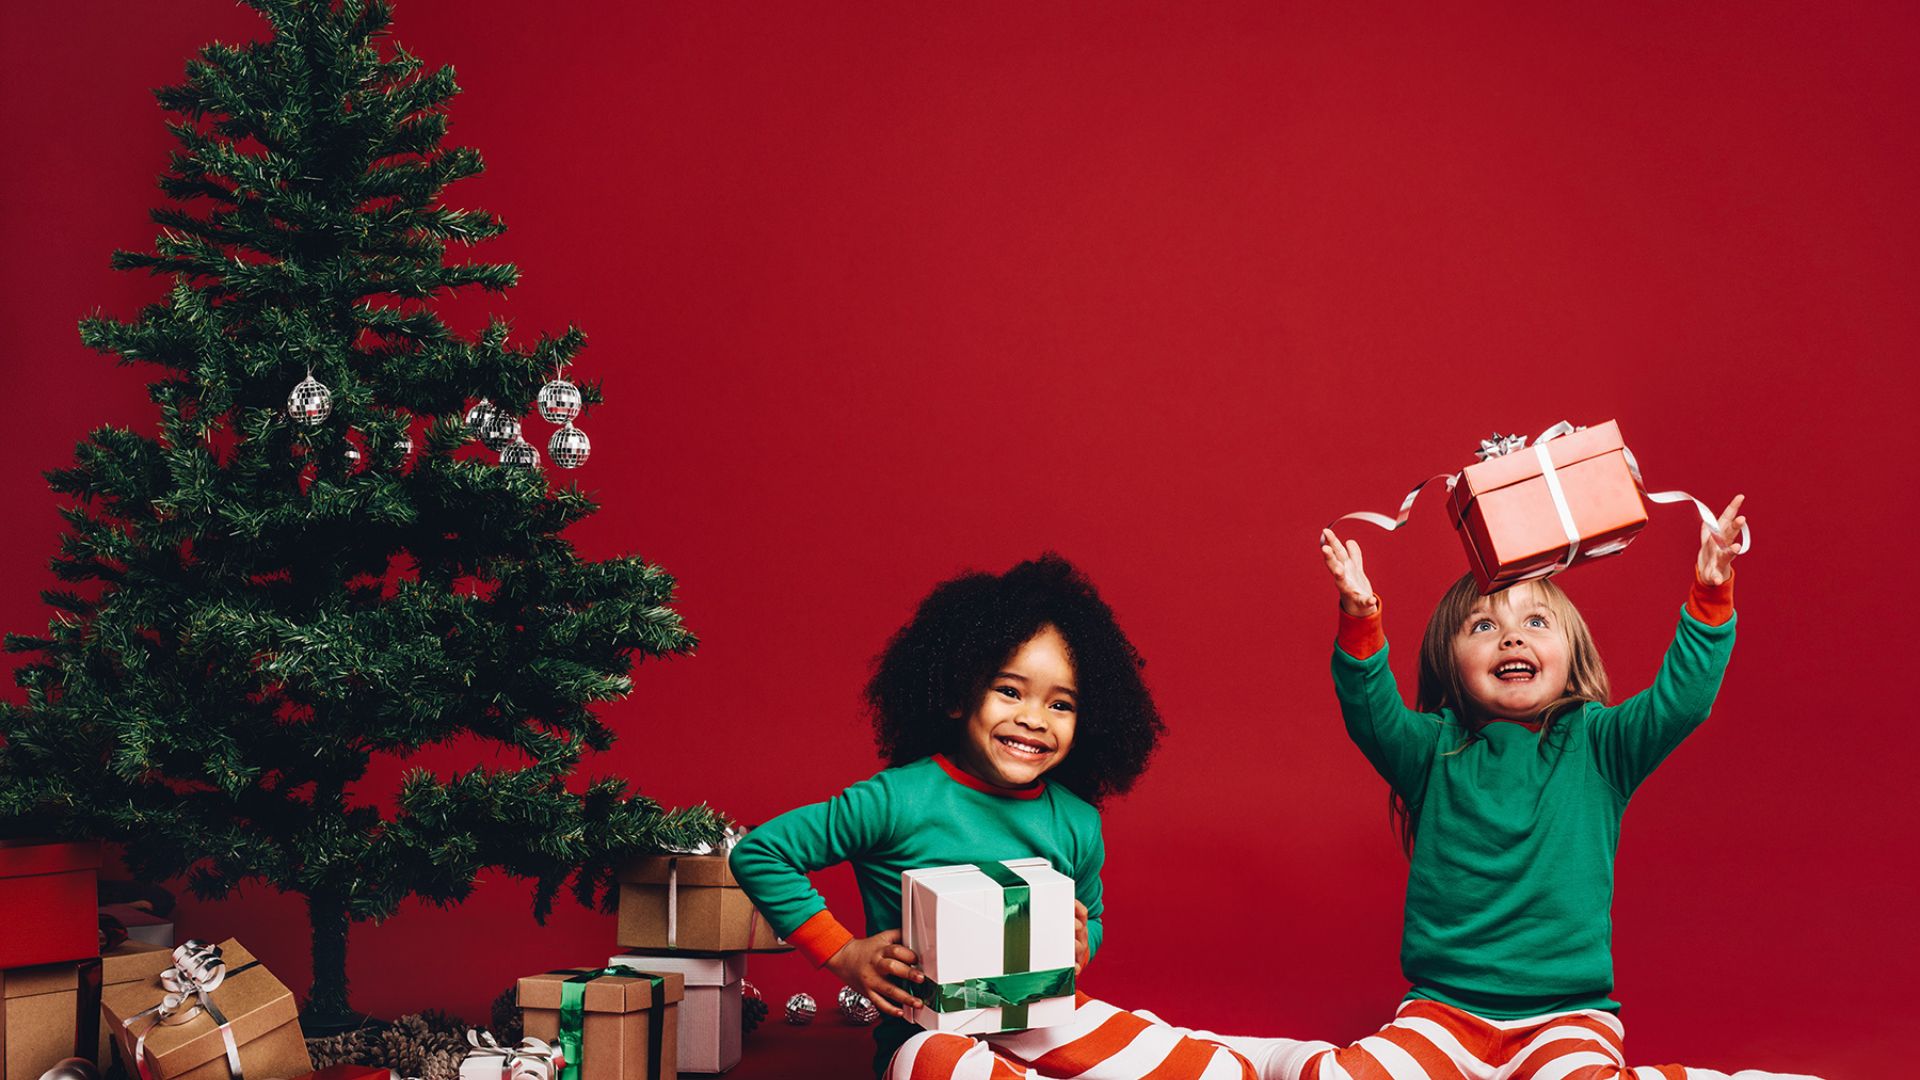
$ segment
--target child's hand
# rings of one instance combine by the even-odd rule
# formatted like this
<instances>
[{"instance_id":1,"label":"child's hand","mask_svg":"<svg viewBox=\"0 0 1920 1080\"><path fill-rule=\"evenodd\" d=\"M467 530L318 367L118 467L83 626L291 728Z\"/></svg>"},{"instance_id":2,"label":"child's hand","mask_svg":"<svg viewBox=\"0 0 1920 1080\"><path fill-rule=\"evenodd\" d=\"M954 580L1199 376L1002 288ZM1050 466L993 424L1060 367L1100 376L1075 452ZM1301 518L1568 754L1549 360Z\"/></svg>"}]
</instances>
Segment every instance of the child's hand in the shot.
<instances>
[{"instance_id":1,"label":"child's hand","mask_svg":"<svg viewBox=\"0 0 1920 1080\"><path fill-rule=\"evenodd\" d=\"M1379 609L1378 599L1365 573L1361 550L1357 542L1350 540L1343 542L1329 529L1323 529L1321 537L1321 550L1326 564L1340 592L1341 608L1352 616L1364 618L1375 614Z\"/></svg>"},{"instance_id":2,"label":"child's hand","mask_svg":"<svg viewBox=\"0 0 1920 1080\"><path fill-rule=\"evenodd\" d=\"M916 983L925 982L925 975L913 965L917 962L916 953L900 944L902 933L895 928L867 938L851 940L826 961L826 966L847 985L866 996L879 1011L893 1017L904 1019L919 1002L912 994L892 980L900 977Z\"/></svg>"},{"instance_id":3,"label":"child's hand","mask_svg":"<svg viewBox=\"0 0 1920 1080\"><path fill-rule=\"evenodd\" d=\"M1696 565L1696 573L1699 583L1712 586L1723 584L1732 577L1732 561L1736 554L1735 548L1746 519L1738 513L1745 495L1736 495L1718 520L1716 528L1711 529L1703 522L1701 526L1701 546Z\"/></svg>"},{"instance_id":4,"label":"child's hand","mask_svg":"<svg viewBox=\"0 0 1920 1080\"><path fill-rule=\"evenodd\" d=\"M1076 977L1090 960L1089 950L1088 925L1089 911L1085 905L1076 899L1075 904L1075 959L1074 968Z\"/></svg>"}]
</instances>

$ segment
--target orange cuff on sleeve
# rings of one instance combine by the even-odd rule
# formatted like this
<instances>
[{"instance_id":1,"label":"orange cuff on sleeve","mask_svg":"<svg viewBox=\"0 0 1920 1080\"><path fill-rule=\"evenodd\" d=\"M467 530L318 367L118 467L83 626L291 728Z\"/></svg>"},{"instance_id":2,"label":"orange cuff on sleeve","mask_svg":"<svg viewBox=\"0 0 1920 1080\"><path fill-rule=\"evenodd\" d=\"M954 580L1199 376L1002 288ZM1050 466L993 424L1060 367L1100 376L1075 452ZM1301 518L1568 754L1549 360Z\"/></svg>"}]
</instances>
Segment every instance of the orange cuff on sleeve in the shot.
<instances>
[{"instance_id":1,"label":"orange cuff on sleeve","mask_svg":"<svg viewBox=\"0 0 1920 1080\"><path fill-rule=\"evenodd\" d=\"M1340 649L1356 659L1366 659L1385 646L1385 640L1382 621L1383 603L1375 596L1376 609L1372 615L1361 617L1350 615L1343 606L1339 610L1339 623L1336 642Z\"/></svg>"},{"instance_id":2,"label":"orange cuff on sleeve","mask_svg":"<svg viewBox=\"0 0 1920 1080\"><path fill-rule=\"evenodd\" d=\"M823 909L807 920L792 933L786 936L786 940L805 956L818 968L855 937L828 911Z\"/></svg>"},{"instance_id":3,"label":"orange cuff on sleeve","mask_svg":"<svg viewBox=\"0 0 1920 1080\"><path fill-rule=\"evenodd\" d=\"M1686 611L1701 623L1717 626L1725 624L1733 617L1733 578L1730 574L1728 581L1719 585L1706 585L1696 578L1686 604Z\"/></svg>"}]
</instances>

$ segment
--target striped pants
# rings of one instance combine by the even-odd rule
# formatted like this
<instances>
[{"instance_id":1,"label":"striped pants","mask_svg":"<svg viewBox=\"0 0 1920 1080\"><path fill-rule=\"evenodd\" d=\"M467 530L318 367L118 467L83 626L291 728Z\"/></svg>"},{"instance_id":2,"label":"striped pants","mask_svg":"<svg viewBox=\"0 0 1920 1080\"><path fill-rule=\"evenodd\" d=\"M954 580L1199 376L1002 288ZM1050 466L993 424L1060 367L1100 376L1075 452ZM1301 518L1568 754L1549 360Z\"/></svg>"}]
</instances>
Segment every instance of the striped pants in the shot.
<instances>
[{"instance_id":1,"label":"striped pants","mask_svg":"<svg viewBox=\"0 0 1920 1080\"><path fill-rule=\"evenodd\" d=\"M1411 1000L1403 1002L1394 1020L1375 1034L1343 1049L1328 1043L1304 1044L1308 1053L1290 1053L1287 1067L1262 1080L1817 1080L1804 1076L1749 1070L1731 1074L1712 1070L1671 1065L1628 1067L1624 1056L1622 1024L1616 1016L1604 1011L1587 1010L1508 1021L1489 1020L1439 1002Z\"/></svg>"},{"instance_id":2,"label":"striped pants","mask_svg":"<svg viewBox=\"0 0 1920 1080\"><path fill-rule=\"evenodd\" d=\"M1077 1080L1261 1080L1260 1075L1244 1056L1199 1033L1169 1026L1149 1013L1132 1013L1082 995L1072 1020L1059 1026L979 1037L937 1032L921 1032L902 1045L890 1062L883 1080L1039 1080L1043 1078L1073 1078ZM1235 1040L1258 1048L1269 1042L1296 1045L1285 1040Z\"/></svg>"}]
</instances>

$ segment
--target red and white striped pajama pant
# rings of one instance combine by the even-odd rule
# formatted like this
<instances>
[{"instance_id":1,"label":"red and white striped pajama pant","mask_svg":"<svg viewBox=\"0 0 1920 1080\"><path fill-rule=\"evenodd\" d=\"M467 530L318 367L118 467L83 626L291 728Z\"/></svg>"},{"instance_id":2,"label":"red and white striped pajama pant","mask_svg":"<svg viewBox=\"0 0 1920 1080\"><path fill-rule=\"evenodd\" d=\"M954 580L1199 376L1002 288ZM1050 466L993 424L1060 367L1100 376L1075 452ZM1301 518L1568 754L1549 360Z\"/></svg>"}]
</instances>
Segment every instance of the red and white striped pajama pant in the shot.
<instances>
[{"instance_id":1,"label":"red and white striped pajama pant","mask_svg":"<svg viewBox=\"0 0 1920 1080\"><path fill-rule=\"evenodd\" d=\"M1129 1012L1083 995L1070 1022L1052 1027L985 1036L922 1031L902 1045L891 1060L884 1080L1039 1080L1043 1078L1073 1078L1077 1080L1260 1080L1258 1074L1241 1055L1186 1029L1171 1027L1150 1014Z\"/></svg>"},{"instance_id":2,"label":"red and white striped pajama pant","mask_svg":"<svg viewBox=\"0 0 1920 1080\"><path fill-rule=\"evenodd\" d=\"M1267 1080L1815 1080L1795 1075L1749 1070L1733 1073L1672 1065L1628 1067L1623 1052L1624 1027L1611 1012L1586 1010L1507 1021L1490 1020L1434 1001L1410 1000L1403 1003L1393 1021L1377 1033L1343 1049L1324 1043L1309 1045L1322 1048L1311 1056L1295 1053L1281 1076Z\"/></svg>"}]
</instances>

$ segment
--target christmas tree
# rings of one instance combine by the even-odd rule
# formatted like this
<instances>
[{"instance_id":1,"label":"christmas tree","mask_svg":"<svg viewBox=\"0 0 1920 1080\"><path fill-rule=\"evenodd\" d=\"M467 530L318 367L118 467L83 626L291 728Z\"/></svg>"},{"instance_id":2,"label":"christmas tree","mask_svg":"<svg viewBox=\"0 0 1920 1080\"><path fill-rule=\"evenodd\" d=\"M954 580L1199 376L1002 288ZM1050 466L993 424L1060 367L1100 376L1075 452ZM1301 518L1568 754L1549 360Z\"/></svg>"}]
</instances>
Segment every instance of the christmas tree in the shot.
<instances>
[{"instance_id":1,"label":"christmas tree","mask_svg":"<svg viewBox=\"0 0 1920 1080\"><path fill-rule=\"evenodd\" d=\"M54 611L45 636L8 636L9 650L34 654L17 672L25 702L0 707L0 817L64 833L125 841L129 867L146 878L184 876L197 894L215 898L252 879L307 899L315 974L306 1014L312 1028L350 1019L345 960L349 923L390 916L409 895L452 904L491 866L531 881L539 919L564 887L584 903L607 902L616 862L635 854L717 839L725 822L705 806L669 812L611 779L568 785L586 750L605 750L615 737L592 707L629 694L632 658L690 652L696 642L671 606L674 580L639 557L584 560L562 534L597 508L576 486L552 484L514 419L534 405L556 422L602 400L599 388L557 378L585 345L578 329L517 346L501 321L463 337L436 315L434 302L466 286L501 293L518 280L514 265L448 259L448 244L472 245L504 231L496 216L442 204L446 187L483 169L473 149L442 146L455 81L390 42L391 7L380 0L248 0L272 29L264 42L204 47L180 84L156 91L176 139L152 252L115 252L114 266L166 276L171 289L130 322L97 316L81 323L83 343L124 363L150 365L158 437L104 426L79 445L73 465L48 473L69 527L52 566L67 587L44 594ZM495 764L441 777L415 766L394 792L359 790L375 755L405 755L460 739L497 749ZM552 445L560 464L578 464L585 442L569 424ZM477 426L501 459L473 443Z\"/></svg>"}]
</instances>

